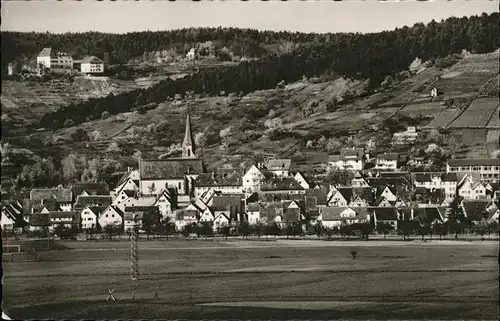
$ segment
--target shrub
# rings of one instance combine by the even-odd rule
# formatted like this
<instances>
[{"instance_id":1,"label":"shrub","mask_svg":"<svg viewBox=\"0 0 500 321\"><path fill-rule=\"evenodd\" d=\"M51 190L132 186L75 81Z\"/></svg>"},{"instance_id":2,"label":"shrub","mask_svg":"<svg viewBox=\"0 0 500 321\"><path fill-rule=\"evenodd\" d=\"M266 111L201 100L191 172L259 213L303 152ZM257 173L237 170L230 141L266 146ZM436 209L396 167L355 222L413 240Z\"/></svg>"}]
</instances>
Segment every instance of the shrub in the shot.
<instances>
[{"instance_id":1,"label":"shrub","mask_svg":"<svg viewBox=\"0 0 500 321\"><path fill-rule=\"evenodd\" d=\"M101 119L103 120L109 117L110 115L108 111L104 111L101 115Z\"/></svg>"},{"instance_id":2,"label":"shrub","mask_svg":"<svg viewBox=\"0 0 500 321\"><path fill-rule=\"evenodd\" d=\"M333 97L327 102L326 106L326 110L329 112L334 112L338 107L338 101L336 97Z\"/></svg>"},{"instance_id":3,"label":"shrub","mask_svg":"<svg viewBox=\"0 0 500 321\"><path fill-rule=\"evenodd\" d=\"M66 119L64 123L64 127L70 127L74 126L74 121L71 119Z\"/></svg>"}]
</instances>

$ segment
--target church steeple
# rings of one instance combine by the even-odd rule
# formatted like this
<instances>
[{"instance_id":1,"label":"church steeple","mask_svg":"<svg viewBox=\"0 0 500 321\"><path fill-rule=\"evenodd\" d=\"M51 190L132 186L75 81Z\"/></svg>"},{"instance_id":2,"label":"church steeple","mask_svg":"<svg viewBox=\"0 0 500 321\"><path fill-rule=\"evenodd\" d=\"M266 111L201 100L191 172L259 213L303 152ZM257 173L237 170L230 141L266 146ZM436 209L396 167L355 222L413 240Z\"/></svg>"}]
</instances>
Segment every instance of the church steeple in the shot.
<instances>
[{"instance_id":1,"label":"church steeple","mask_svg":"<svg viewBox=\"0 0 500 321\"><path fill-rule=\"evenodd\" d=\"M191 125L189 109L188 110L186 119L185 136L182 145L182 157L185 158L196 158L195 151L195 145L191 129Z\"/></svg>"}]
</instances>

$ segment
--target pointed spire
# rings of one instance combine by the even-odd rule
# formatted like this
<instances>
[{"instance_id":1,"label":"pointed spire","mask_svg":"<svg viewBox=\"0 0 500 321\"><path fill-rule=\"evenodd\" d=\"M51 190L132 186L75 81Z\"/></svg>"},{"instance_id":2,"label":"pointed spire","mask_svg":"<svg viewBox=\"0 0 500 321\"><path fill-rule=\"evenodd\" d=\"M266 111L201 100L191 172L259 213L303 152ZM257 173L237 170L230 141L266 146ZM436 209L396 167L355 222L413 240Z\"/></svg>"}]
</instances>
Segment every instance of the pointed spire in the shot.
<instances>
[{"instance_id":1,"label":"pointed spire","mask_svg":"<svg viewBox=\"0 0 500 321\"><path fill-rule=\"evenodd\" d=\"M196 157L195 154L195 146L191 128L190 114L188 108L186 119L185 135L182 146L182 150L183 152L182 156L186 158L192 158Z\"/></svg>"}]
</instances>

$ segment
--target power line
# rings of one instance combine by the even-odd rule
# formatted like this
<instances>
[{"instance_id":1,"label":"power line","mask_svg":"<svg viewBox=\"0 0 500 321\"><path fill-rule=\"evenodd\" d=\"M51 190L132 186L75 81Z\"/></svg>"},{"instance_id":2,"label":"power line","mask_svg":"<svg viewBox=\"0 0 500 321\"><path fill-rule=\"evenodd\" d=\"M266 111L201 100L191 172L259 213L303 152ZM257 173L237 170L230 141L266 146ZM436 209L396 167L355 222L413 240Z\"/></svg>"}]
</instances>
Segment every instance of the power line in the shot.
<instances>
[{"instance_id":1,"label":"power line","mask_svg":"<svg viewBox=\"0 0 500 321\"><path fill-rule=\"evenodd\" d=\"M139 275L139 264L138 249L137 245L138 237L138 232L137 215L135 212L133 217L134 223L133 225L131 239L131 279L136 281Z\"/></svg>"}]
</instances>

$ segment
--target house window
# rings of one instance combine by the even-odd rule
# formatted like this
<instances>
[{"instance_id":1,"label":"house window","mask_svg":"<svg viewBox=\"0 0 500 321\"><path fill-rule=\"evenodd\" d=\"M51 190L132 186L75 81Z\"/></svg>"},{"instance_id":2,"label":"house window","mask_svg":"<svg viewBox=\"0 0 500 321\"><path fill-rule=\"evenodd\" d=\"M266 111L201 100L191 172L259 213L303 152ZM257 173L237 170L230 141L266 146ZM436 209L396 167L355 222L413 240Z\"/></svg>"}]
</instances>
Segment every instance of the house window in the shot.
<instances>
[{"instance_id":1,"label":"house window","mask_svg":"<svg viewBox=\"0 0 500 321\"><path fill-rule=\"evenodd\" d=\"M181 182L179 182L178 184L178 188L180 191L181 187Z\"/></svg>"},{"instance_id":2,"label":"house window","mask_svg":"<svg viewBox=\"0 0 500 321\"><path fill-rule=\"evenodd\" d=\"M107 213L105 217L108 217L108 215Z\"/></svg>"}]
</instances>

